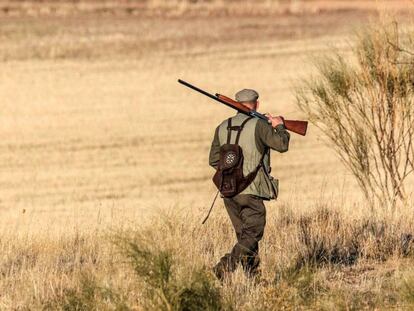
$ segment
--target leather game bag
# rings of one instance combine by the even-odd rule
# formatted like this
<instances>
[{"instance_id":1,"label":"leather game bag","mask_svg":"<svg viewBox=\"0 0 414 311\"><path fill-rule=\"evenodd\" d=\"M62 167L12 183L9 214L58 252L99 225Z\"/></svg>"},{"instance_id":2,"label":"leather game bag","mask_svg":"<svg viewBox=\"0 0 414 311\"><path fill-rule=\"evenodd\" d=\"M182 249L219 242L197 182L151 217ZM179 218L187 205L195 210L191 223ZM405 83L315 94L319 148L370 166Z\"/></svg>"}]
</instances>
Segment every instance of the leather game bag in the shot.
<instances>
[{"instance_id":1,"label":"leather game bag","mask_svg":"<svg viewBox=\"0 0 414 311\"><path fill-rule=\"evenodd\" d=\"M248 187L250 183L254 180L259 170L263 165L263 161L265 153L263 154L259 163L255 170L251 172L245 177L243 173L243 161L244 163L243 151L239 144L240 135L245 125L253 117L249 117L239 126L231 126L231 118L228 119L228 126L227 143L222 145L220 148L220 157L217 170L213 178L214 183L223 197L229 198L238 194ZM234 144L230 143L232 131L237 131L236 140Z\"/></svg>"}]
</instances>

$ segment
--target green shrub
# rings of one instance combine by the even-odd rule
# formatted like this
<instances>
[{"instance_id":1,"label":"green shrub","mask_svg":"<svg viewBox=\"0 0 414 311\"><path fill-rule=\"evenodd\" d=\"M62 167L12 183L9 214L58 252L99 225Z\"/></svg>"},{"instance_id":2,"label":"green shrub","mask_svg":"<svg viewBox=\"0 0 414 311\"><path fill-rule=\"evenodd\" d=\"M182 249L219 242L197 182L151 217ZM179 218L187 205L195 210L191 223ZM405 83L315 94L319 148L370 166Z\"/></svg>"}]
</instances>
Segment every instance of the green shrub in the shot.
<instances>
[{"instance_id":1,"label":"green shrub","mask_svg":"<svg viewBox=\"0 0 414 311\"><path fill-rule=\"evenodd\" d=\"M124 238L118 239L117 244L129 260L138 278L144 282L144 290L145 300L144 307L149 310L175 310L179 311L190 310L219 310L228 309L225 305L220 294L219 290L214 283L212 276L203 269L197 269L188 274L183 277L179 277L175 267L175 262L171 251L157 249L156 242L152 240L148 241L143 235L138 234L134 237Z\"/></svg>"},{"instance_id":2,"label":"green shrub","mask_svg":"<svg viewBox=\"0 0 414 311\"><path fill-rule=\"evenodd\" d=\"M71 288L63 290L63 294L52 300L44 304L43 309L48 310L77 311L111 310L116 311L126 311L130 309L124 301L121 296L114 292L111 288L99 286L97 281L90 275L82 274L79 280L80 284L79 288Z\"/></svg>"},{"instance_id":3,"label":"green shrub","mask_svg":"<svg viewBox=\"0 0 414 311\"><path fill-rule=\"evenodd\" d=\"M298 107L305 113L313 124L320 128L332 145L347 168L351 171L372 207L378 202L385 207L395 207L398 202L406 203L407 195L405 187L407 178L414 170L414 54L414 34L403 37L396 23L390 25L376 25L363 32L357 37L352 57L335 52L316 62L317 75L307 79L298 87L296 95Z\"/></svg>"}]
</instances>

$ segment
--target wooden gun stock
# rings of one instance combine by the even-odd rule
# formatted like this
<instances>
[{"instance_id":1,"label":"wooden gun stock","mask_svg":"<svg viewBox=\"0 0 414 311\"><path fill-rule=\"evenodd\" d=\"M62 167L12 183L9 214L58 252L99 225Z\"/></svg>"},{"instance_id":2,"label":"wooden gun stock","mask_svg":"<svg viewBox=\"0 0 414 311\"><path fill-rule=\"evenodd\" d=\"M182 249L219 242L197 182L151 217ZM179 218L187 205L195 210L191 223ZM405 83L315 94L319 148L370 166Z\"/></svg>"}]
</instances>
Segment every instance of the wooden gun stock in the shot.
<instances>
[{"instance_id":1,"label":"wooden gun stock","mask_svg":"<svg viewBox=\"0 0 414 311\"><path fill-rule=\"evenodd\" d=\"M231 105L231 106L239 111L244 111L242 112L249 113L250 111L250 109L242 104L226 96L220 94L216 94L217 98Z\"/></svg>"},{"instance_id":2,"label":"wooden gun stock","mask_svg":"<svg viewBox=\"0 0 414 311\"><path fill-rule=\"evenodd\" d=\"M303 136L305 136L307 131L308 121L292 120L284 120L284 124L287 130ZM251 112L249 111L251 110L240 103L226 96L220 94L216 94L217 97L221 100L226 102L231 105L238 110L247 113ZM267 116L266 119L267 121Z\"/></svg>"},{"instance_id":3,"label":"wooden gun stock","mask_svg":"<svg viewBox=\"0 0 414 311\"><path fill-rule=\"evenodd\" d=\"M308 125L308 121L294 120L284 120L284 124L287 130L298 134L304 136L306 135Z\"/></svg>"}]
</instances>

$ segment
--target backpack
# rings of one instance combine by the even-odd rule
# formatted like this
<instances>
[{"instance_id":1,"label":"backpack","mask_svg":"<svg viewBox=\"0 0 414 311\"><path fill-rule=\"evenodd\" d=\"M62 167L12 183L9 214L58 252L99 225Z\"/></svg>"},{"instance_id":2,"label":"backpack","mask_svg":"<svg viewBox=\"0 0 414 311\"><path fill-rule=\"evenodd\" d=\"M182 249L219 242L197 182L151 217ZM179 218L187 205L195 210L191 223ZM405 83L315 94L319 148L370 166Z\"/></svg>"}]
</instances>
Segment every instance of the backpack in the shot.
<instances>
[{"instance_id":1,"label":"backpack","mask_svg":"<svg viewBox=\"0 0 414 311\"><path fill-rule=\"evenodd\" d=\"M227 132L227 143L222 145L220 148L220 156L217 170L213 177L213 181L222 196L228 198L232 197L238 194L248 187L250 183L254 180L261 166L263 166L264 152L259 163L255 170L251 172L245 177L243 173L243 161L244 163L243 151L239 144L240 135L245 125L253 117L249 117L243 121L243 123L239 126L232 126L230 117L228 120ZM230 143L232 131L238 131L234 145Z\"/></svg>"}]
</instances>

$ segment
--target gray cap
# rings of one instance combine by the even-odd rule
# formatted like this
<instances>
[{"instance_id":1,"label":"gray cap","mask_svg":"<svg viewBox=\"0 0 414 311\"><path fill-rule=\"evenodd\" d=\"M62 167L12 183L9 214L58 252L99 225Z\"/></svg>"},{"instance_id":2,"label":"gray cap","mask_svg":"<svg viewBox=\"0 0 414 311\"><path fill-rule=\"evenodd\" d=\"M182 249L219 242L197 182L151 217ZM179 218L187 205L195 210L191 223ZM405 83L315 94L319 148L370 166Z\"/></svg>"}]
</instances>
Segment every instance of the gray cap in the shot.
<instances>
[{"instance_id":1,"label":"gray cap","mask_svg":"<svg viewBox=\"0 0 414 311\"><path fill-rule=\"evenodd\" d=\"M259 94L254 90L250 89L244 89L236 93L235 97L238 102L248 102L255 101L259 98Z\"/></svg>"}]
</instances>

